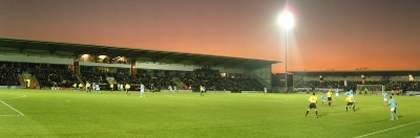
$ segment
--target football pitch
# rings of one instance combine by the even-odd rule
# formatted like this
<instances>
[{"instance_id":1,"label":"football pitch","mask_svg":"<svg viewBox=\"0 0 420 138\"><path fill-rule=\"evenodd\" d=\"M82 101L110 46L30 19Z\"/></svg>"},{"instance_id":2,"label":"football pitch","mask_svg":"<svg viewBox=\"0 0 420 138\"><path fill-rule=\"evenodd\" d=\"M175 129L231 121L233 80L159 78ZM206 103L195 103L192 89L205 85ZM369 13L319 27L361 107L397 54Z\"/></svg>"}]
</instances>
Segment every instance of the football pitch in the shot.
<instances>
[{"instance_id":1,"label":"football pitch","mask_svg":"<svg viewBox=\"0 0 420 138\"><path fill-rule=\"evenodd\" d=\"M372 137L376 138L393 137L404 137L413 138L418 136L420 132L420 96L394 96L398 103L398 120L390 121L389 106L384 106L382 95L355 95L356 105L356 111L345 111L345 97L341 94L338 100L333 100L332 106L321 105L320 94L317 94L319 100L318 105L319 118L315 118L315 113L311 110L307 117L304 116L308 106L309 94L281 94L241 93L207 93L202 98L198 93L182 92L177 93L161 92L152 93L146 92L146 98L140 98L139 93L132 91L129 96L122 92L116 92L104 91L100 94L68 90L48 90L0 89L0 137L113 137L179 137L186 138L211 137L224 138L228 137L241 138L266 138L270 137L277 138L292 138L297 137L301 138L316 137L323 138L330 137L351 138Z\"/></svg>"}]
</instances>

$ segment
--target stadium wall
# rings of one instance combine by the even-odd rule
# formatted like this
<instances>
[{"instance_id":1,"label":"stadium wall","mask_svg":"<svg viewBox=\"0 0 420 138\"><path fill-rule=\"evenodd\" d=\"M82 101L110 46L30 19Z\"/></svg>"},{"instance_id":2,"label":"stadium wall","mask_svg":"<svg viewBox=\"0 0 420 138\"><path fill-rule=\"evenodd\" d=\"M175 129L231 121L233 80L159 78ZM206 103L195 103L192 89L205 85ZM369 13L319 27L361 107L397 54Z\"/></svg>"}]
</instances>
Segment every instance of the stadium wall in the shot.
<instances>
[{"instance_id":1,"label":"stadium wall","mask_svg":"<svg viewBox=\"0 0 420 138\"><path fill-rule=\"evenodd\" d=\"M124 68L129 68L132 66L128 64L108 64L102 63L86 62L79 62L79 65L82 66L88 66L103 67L109 67Z\"/></svg>"},{"instance_id":2,"label":"stadium wall","mask_svg":"<svg viewBox=\"0 0 420 138\"><path fill-rule=\"evenodd\" d=\"M219 72L228 73L234 73L243 74L245 73L245 69L237 68L220 67L214 67L211 69L215 69L221 71Z\"/></svg>"},{"instance_id":3,"label":"stadium wall","mask_svg":"<svg viewBox=\"0 0 420 138\"><path fill-rule=\"evenodd\" d=\"M196 69L200 69L201 67L202 66L194 65L189 65L172 63L168 63L152 62L136 62L135 67L135 68L140 69L144 69L163 70L184 71L193 71ZM244 69L236 68L230 68L215 66L217 67L212 67L212 69L219 70L220 72L227 73L238 73L242 74L246 71Z\"/></svg>"},{"instance_id":4,"label":"stadium wall","mask_svg":"<svg viewBox=\"0 0 420 138\"><path fill-rule=\"evenodd\" d=\"M271 65L266 65L268 66L263 66L259 68L255 68L253 69L252 74L256 76L257 77L253 77L258 80L259 80L260 83L263 83L264 86L271 88L272 84L271 85L272 78L271 69Z\"/></svg>"},{"instance_id":5,"label":"stadium wall","mask_svg":"<svg viewBox=\"0 0 420 138\"><path fill-rule=\"evenodd\" d=\"M64 58L55 56L41 55L37 55L19 54L13 53L9 54L5 53L0 53L0 61L16 62L35 63L57 64L66 65L73 65L74 60L71 58Z\"/></svg>"},{"instance_id":6,"label":"stadium wall","mask_svg":"<svg viewBox=\"0 0 420 138\"><path fill-rule=\"evenodd\" d=\"M199 68L199 66L193 65L174 64L165 63L153 62L136 62L135 67L135 68L140 69L145 69L162 70L166 70L183 71L193 71L198 68Z\"/></svg>"}]
</instances>

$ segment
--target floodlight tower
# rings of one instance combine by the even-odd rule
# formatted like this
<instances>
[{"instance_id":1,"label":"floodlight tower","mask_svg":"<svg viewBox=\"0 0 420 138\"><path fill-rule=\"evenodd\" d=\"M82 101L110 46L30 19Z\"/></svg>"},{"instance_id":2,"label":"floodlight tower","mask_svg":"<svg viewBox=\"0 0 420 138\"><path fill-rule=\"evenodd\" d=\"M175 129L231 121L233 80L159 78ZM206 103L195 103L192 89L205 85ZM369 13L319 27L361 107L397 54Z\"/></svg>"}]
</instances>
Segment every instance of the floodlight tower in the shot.
<instances>
[{"instance_id":1,"label":"floodlight tower","mask_svg":"<svg viewBox=\"0 0 420 138\"><path fill-rule=\"evenodd\" d=\"M288 44L288 38L289 32L293 27L295 23L293 14L288 10L286 8L280 15L278 19L278 22L280 26L284 29L286 35L285 36L285 62L284 60L285 66L285 88L287 91L288 85L288 75L287 62Z\"/></svg>"}]
</instances>

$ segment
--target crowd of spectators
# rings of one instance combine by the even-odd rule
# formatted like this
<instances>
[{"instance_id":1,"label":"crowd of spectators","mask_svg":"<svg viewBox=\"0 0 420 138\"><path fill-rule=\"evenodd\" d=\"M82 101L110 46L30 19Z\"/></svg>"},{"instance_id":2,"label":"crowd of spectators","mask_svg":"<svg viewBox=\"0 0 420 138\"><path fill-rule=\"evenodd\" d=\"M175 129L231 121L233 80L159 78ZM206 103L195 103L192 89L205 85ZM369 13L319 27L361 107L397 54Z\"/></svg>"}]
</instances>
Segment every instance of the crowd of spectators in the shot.
<instances>
[{"instance_id":1,"label":"crowd of spectators","mask_svg":"<svg viewBox=\"0 0 420 138\"><path fill-rule=\"evenodd\" d=\"M85 73L81 73L85 76L92 76L114 77L116 85L125 84L129 84L134 87L130 89L136 89L141 83L145 85L147 89L154 91L175 89L176 86L178 90L187 90L198 91L201 84L206 90L221 91L231 91L235 92L246 91L262 91L263 87L261 83L254 79L250 79L236 76L237 77L222 77L218 71L210 70L205 71L201 70L200 71L196 71L184 73L177 75L168 75L158 74L152 75L146 72L141 72L134 76L126 72L112 73L98 73L90 72L85 75ZM92 80L91 82L97 82ZM82 78L85 80L86 78Z\"/></svg>"},{"instance_id":2,"label":"crowd of spectators","mask_svg":"<svg viewBox=\"0 0 420 138\"><path fill-rule=\"evenodd\" d=\"M109 84L109 83L113 83L115 88L113 89L118 89L121 84L126 85L124 84L128 84L132 87L129 89L133 90L137 89L141 85L139 84L143 84L150 90L157 90L168 89L168 86L174 86L175 84L170 76L155 76L143 73L140 73L136 75L132 75L127 71L108 72L99 70L96 70L91 68L87 69L86 68L81 70L80 78L84 81L84 83L88 82L93 83L99 83L99 84L104 87L100 89L110 89ZM113 78L113 82L108 82L107 77L109 77Z\"/></svg>"},{"instance_id":3,"label":"crowd of spectators","mask_svg":"<svg viewBox=\"0 0 420 138\"><path fill-rule=\"evenodd\" d=\"M83 83L87 83L87 82L91 83L108 84L106 78L106 73L102 72L98 72L90 70L81 70L80 73L80 77L83 82Z\"/></svg>"},{"instance_id":4,"label":"crowd of spectators","mask_svg":"<svg viewBox=\"0 0 420 138\"><path fill-rule=\"evenodd\" d=\"M63 65L50 65L47 67L39 67L31 68L30 71L31 74L36 76L40 86L43 87L71 87L74 83L78 82L77 78L73 72L69 70Z\"/></svg>"},{"instance_id":5,"label":"crowd of spectators","mask_svg":"<svg viewBox=\"0 0 420 138\"><path fill-rule=\"evenodd\" d=\"M208 69L200 69L180 77L182 82L187 86L191 86L193 91L198 91L199 85L204 86L206 90L223 91L241 92L242 91L260 91L262 90L264 86L256 80L254 79L247 78L240 76L221 76L219 71Z\"/></svg>"},{"instance_id":6,"label":"crowd of spectators","mask_svg":"<svg viewBox=\"0 0 420 138\"><path fill-rule=\"evenodd\" d=\"M18 74L17 70L13 68L3 67L1 67L0 70L0 85L11 86L17 86L19 85Z\"/></svg>"},{"instance_id":7,"label":"crowd of spectators","mask_svg":"<svg viewBox=\"0 0 420 138\"><path fill-rule=\"evenodd\" d=\"M391 82L390 82L385 85L388 91L389 90L403 90L404 92L407 91L420 91L420 82L408 81L393 81Z\"/></svg>"},{"instance_id":8,"label":"crowd of spectators","mask_svg":"<svg viewBox=\"0 0 420 138\"><path fill-rule=\"evenodd\" d=\"M145 72L141 72L134 76L129 74L129 72L120 72L112 73L95 69L95 67L81 67L80 74L76 74L72 71L68 69L66 65L43 64L27 63L9 63L15 65L3 64L0 69L0 85L19 85L19 80L18 73L27 72L33 75L38 80L37 84L41 87L55 87L70 88L77 84L81 83L78 78L78 75L84 85L86 82L97 83L104 85L110 85L106 77L113 77L115 80L115 84L129 84L135 86L139 86L142 82L149 90L164 90L170 89L178 85L182 85L184 86L177 89L181 89L197 91L201 85L207 90L222 91L231 91L235 92L246 91L261 91L263 88L262 84L254 79L245 78L240 76L221 76L219 71L208 69L201 69L191 72L182 73L182 75L164 75L160 74L156 75L152 75ZM17 68L12 68L11 66L15 66ZM104 87L105 89L110 87ZM134 89L137 87L131 87Z\"/></svg>"},{"instance_id":9,"label":"crowd of spectators","mask_svg":"<svg viewBox=\"0 0 420 138\"><path fill-rule=\"evenodd\" d=\"M6 62L1 62L0 73L0 85L12 85L19 86L20 84L18 74L22 74L23 72L27 72L32 75L35 76L38 81L36 85L40 85L42 87L50 87L54 86L69 87L78 80L72 71L68 70L66 65L43 64L33 63Z\"/></svg>"}]
</instances>

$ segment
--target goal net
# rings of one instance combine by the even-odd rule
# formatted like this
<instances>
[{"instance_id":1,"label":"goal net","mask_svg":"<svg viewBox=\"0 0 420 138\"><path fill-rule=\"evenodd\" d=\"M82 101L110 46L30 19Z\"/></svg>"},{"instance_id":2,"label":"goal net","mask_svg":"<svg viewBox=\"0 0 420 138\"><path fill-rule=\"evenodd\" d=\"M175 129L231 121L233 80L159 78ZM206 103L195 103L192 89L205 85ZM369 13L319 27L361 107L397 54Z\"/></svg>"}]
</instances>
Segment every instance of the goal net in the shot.
<instances>
[{"instance_id":1,"label":"goal net","mask_svg":"<svg viewBox=\"0 0 420 138\"><path fill-rule=\"evenodd\" d=\"M357 85L357 88L356 93L359 94L382 94L380 93L385 92L385 86L383 85Z\"/></svg>"}]
</instances>

